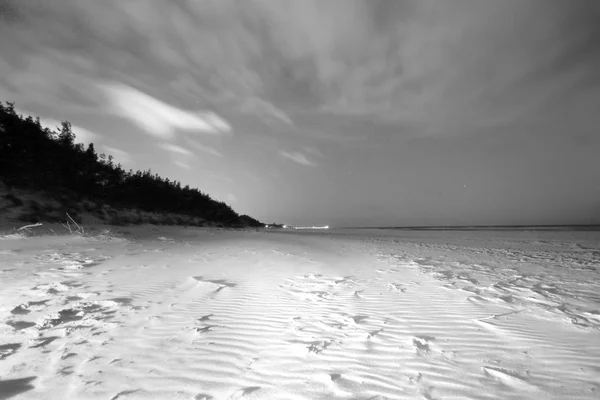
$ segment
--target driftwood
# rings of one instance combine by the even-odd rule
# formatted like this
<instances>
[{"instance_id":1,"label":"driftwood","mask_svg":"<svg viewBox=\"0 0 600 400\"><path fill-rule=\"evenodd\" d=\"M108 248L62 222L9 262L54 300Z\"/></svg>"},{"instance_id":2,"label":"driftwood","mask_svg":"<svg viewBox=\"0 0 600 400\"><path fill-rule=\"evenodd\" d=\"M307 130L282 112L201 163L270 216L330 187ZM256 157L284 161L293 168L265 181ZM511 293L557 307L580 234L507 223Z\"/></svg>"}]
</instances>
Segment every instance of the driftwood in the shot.
<instances>
[{"instance_id":1,"label":"driftwood","mask_svg":"<svg viewBox=\"0 0 600 400\"><path fill-rule=\"evenodd\" d=\"M21 231L22 230L31 228L35 227L42 226L42 223L35 223L37 224L32 224L21 227L17 229L17 231Z\"/></svg>"}]
</instances>

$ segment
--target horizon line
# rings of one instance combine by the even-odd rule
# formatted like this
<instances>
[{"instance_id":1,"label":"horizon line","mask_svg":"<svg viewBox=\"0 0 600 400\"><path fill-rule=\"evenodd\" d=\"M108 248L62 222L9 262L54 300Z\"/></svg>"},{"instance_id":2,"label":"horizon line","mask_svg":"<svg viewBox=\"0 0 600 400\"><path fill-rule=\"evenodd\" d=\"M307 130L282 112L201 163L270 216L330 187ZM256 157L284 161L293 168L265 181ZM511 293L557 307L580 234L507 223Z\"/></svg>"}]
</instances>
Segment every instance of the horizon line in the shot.
<instances>
[{"instance_id":1,"label":"horizon line","mask_svg":"<svg viewBox=\"0 0 600 400\"><path fill-rule=\"evenodd\" d=\"M351 226L329 227L335 229L444 229L493 228L578 228L576 227L585 228L596 228L600 229L600 223L594 223L590 224L523 224L491 225L424 225L402 226Z\"/></svg>"}]
</instances>

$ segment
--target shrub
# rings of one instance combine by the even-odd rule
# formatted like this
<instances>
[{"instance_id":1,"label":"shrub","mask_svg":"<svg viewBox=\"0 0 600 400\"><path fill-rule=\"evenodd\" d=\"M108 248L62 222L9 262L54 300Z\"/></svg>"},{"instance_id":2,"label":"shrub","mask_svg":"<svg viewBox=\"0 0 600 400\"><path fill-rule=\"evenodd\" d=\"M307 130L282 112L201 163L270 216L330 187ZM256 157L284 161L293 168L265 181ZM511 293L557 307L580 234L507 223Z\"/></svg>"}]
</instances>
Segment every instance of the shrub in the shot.
<instances>
[{"instance_id":1,"label":"shrub","mask_svg":"<svg viewBox=\"0 0 600 400\"><path fill-rule=\"evenodd\" d=\"M4 197L5 199L10 201L12 204L12 205L16 207L23 206L24 204L23 200L22 200L14 195L13 193L8 193L4 195Z\"/></svg>"}]
</instances>

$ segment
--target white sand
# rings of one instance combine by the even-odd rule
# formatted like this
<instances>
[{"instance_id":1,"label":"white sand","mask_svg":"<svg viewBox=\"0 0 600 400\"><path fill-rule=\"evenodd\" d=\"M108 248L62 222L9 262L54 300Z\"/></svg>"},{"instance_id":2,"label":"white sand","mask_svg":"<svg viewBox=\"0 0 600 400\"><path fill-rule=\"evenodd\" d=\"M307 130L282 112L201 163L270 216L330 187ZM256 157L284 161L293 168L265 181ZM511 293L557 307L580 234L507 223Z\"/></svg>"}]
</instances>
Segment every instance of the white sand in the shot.
<instances>
[{"instance_id":1,"label":"white sand","mask_svg":"<svg viewBox=\"0 0 600 400\"><path fill-rule=\"evenodd\" d=\"M211 231L188 228L145 228L128 228L133 234L108 243L76 237L4 238L0 242L0 399L509 399L600 399L600 238L598 233L542 232L403 232L385 231L301 232Z\"/></svg>"}]
</instances>

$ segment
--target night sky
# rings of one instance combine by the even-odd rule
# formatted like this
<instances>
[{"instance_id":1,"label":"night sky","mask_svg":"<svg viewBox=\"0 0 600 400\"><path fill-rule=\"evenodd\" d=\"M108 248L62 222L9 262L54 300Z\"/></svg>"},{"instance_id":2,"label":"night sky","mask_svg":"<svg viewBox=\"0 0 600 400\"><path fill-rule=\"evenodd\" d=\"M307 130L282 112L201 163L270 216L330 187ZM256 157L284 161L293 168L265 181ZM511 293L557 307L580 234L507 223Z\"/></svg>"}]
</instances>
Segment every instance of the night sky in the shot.
<instances>
[{"instance_id":1,"label":"night sky","mask_svg":"<svg viewBox=\"0 0 600 400\"><path fill-rule=\"evenodd\" d=\"M0 101L13 101L21 114L38 116L51 128L69 119L79 142L94 142L98 151L111 154L127 169L147 169L201 190L262 221L302 225L361 226L402 225L547 224L600 223L600 0L219 0L0 0Z\"/></svg>"}]
</instances>

